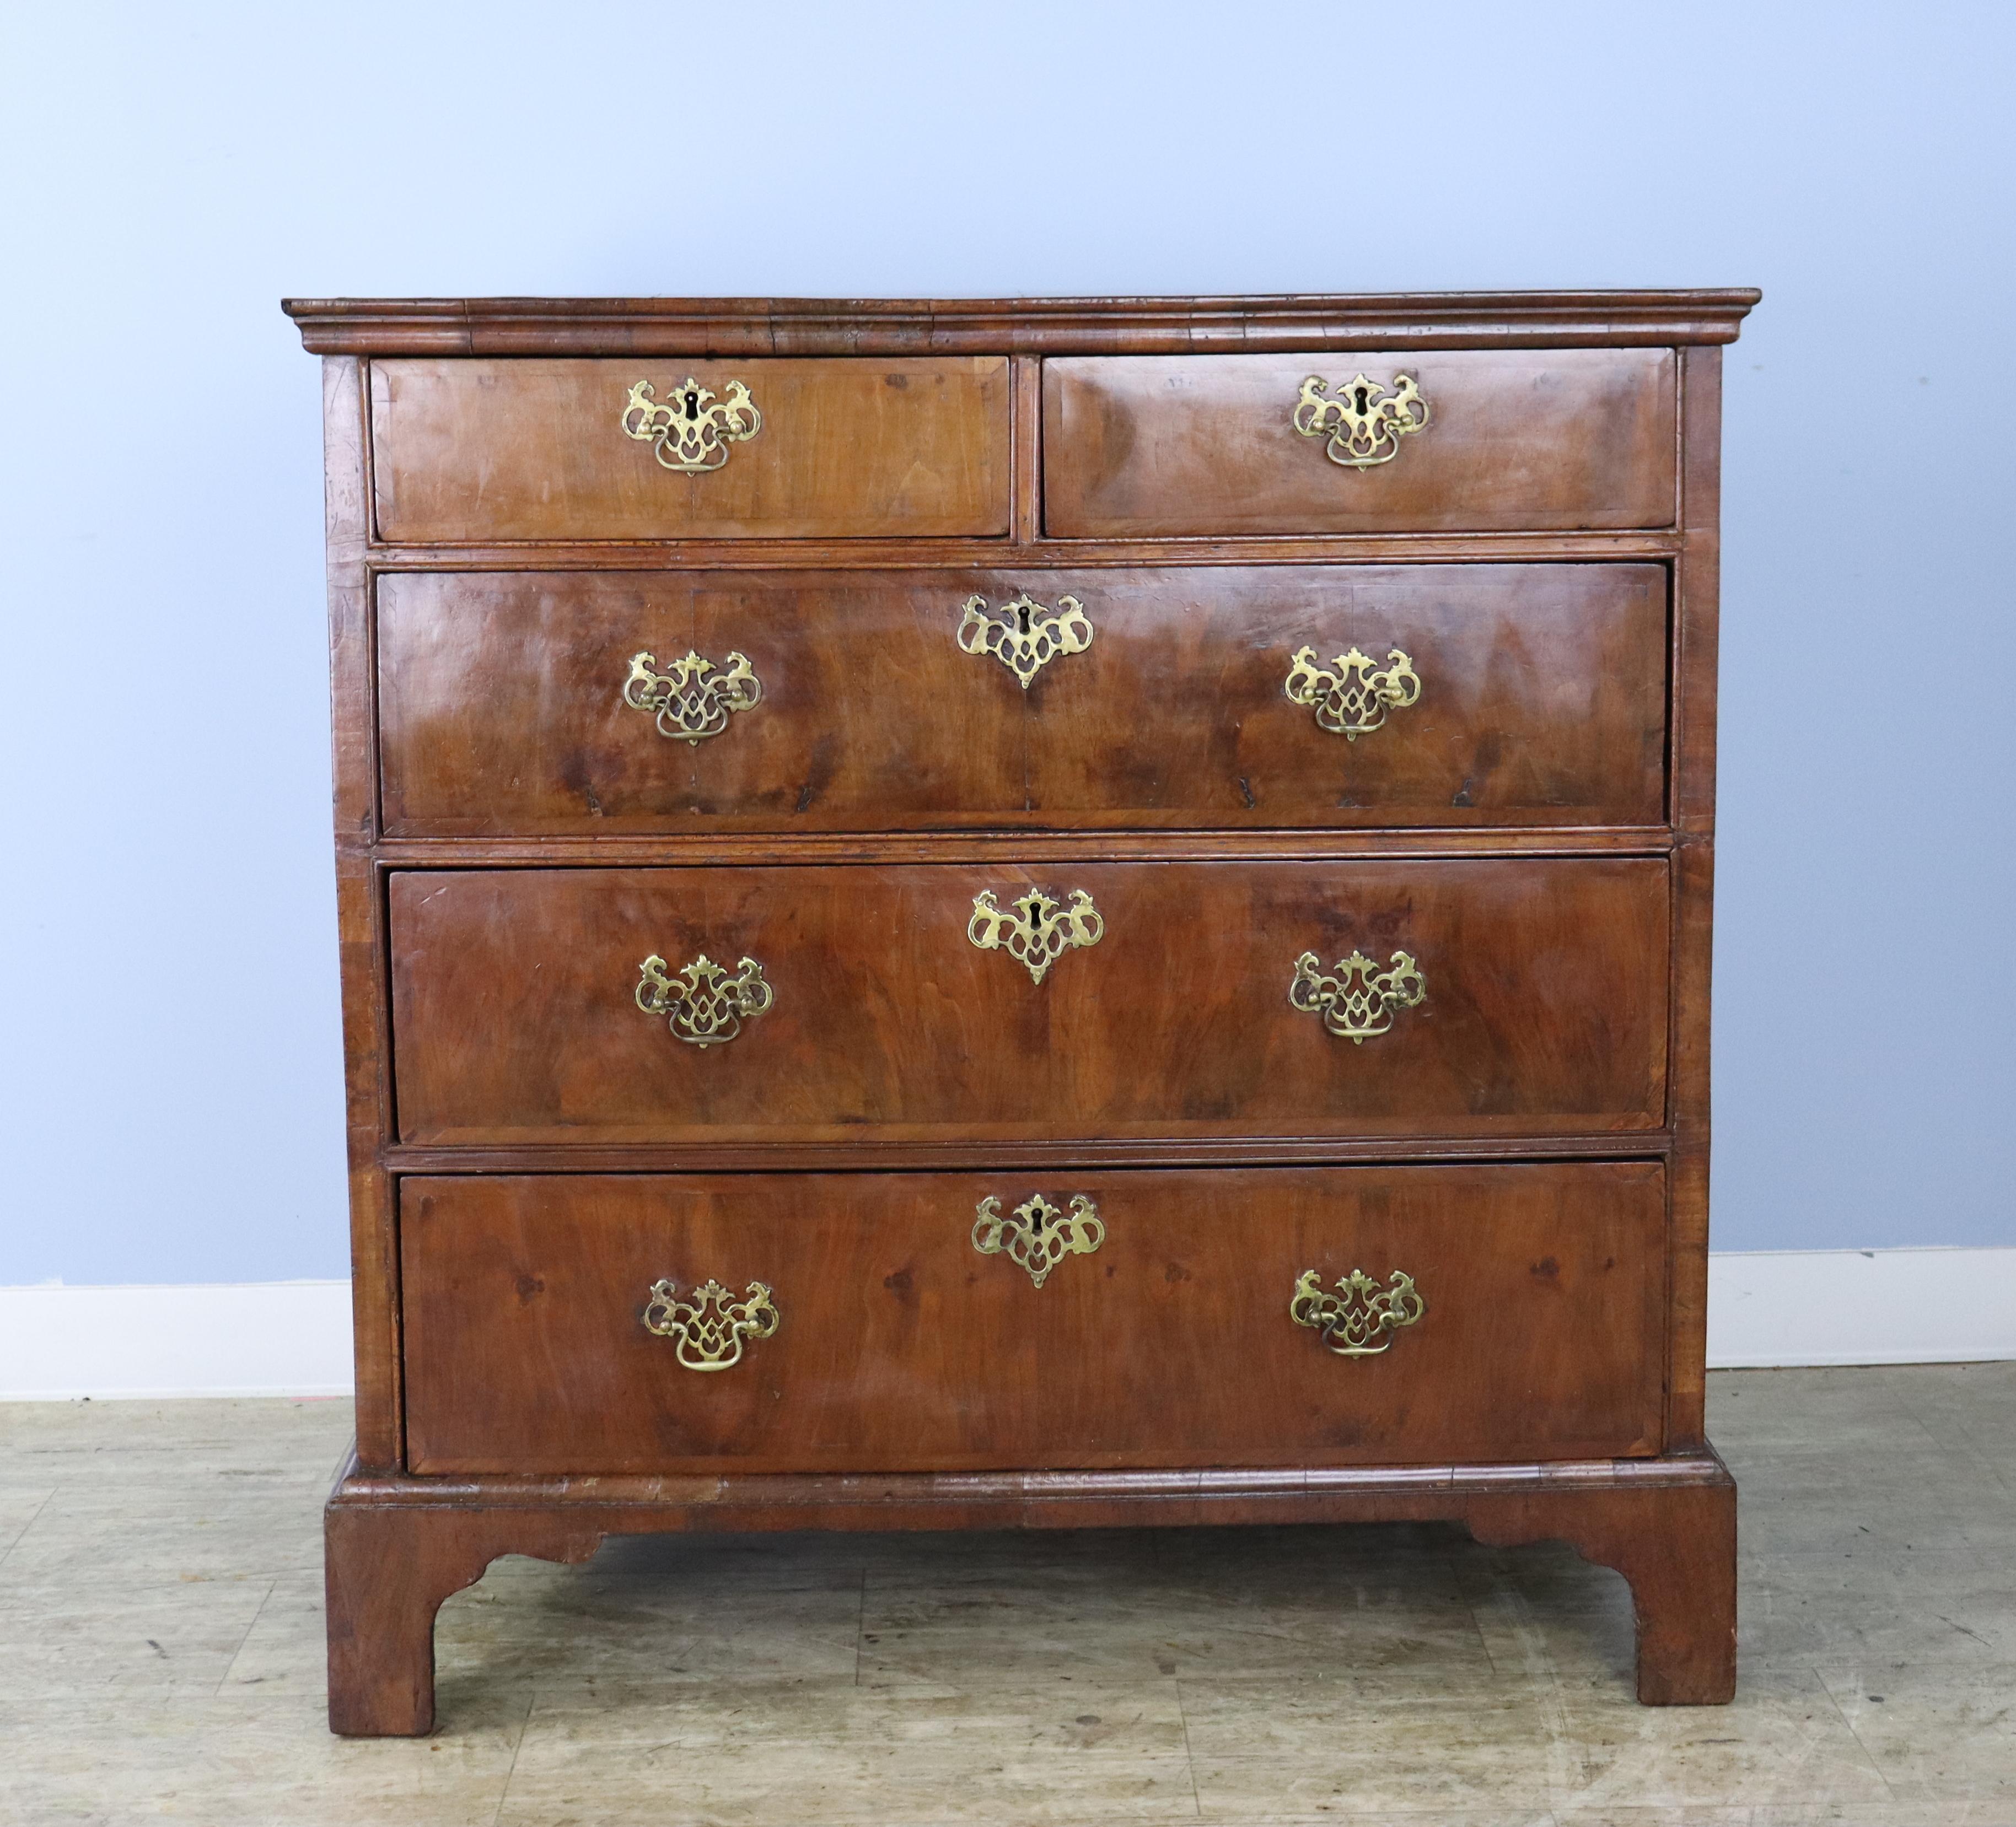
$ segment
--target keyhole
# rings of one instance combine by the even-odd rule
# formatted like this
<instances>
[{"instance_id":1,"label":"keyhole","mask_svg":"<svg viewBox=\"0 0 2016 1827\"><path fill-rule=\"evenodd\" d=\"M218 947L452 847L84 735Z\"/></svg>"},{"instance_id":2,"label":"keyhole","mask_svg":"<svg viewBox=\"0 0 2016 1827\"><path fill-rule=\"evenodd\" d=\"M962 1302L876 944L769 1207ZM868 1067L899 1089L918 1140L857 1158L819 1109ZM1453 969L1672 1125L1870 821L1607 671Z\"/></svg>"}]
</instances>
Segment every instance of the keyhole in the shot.
<instances>
[{"instance_id":1,"label":"keyhole","mask_svg":"<svg viewBox=\"0 0 2016 1827\"><path fill-rule=\"evenodd\" d=\"M1024 637L1029 634L1031 624L1030 606L1024 604L1018 606L1017 612L1019 630Z\"/></svg>"},{"instance_id":2,"label":"keyhole","mask_svg":"<svg viewBox=\"0 0 2016 1827\"><path fill-rule=\"evenodd\" d=\"M1361 386L1355 389L1355 394L1356 411L1362 415L1367 412L1369 405L1369 390L1366 387Z\"/></svg>"},{"instance_id":3,"label":"keyhole","mask_svg":"<svg viewBox=\"0 0 2016 1827\"><path fill-rule=\"evenodd\" d=\"M697 421L697 391L689 391L685 396L686 416L689 422Z\"/></svg>"}]
</instances>

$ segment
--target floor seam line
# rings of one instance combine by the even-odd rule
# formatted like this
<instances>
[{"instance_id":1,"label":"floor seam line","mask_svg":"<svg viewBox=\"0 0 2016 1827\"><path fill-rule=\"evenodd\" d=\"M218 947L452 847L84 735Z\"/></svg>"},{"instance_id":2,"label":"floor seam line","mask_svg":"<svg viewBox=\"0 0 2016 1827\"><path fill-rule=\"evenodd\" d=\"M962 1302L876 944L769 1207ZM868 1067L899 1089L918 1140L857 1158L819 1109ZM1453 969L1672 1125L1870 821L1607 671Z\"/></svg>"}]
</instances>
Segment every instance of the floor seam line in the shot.
<instances>
[{"instance_id":1,"label":"floor seam line","mask_svg":"<svg viewBox=\"0 0 2016 1827\"><path fill-rule=\"evenodd\" d=\"M4 1548L0 1550L0 1568L3 1568L20 1544L59 1492L59 1487L52 1487Z\"/></svg>"},{"instance_id":2,"label":"floor seam line","mask_svg":"<svg viewBox=\"0 0 2016 1827\"><path fill-rule=\"evenodd\" d=\"M1467 1581L1455 1552L1447 1552L1442 1557L1442 1566L1468 1617L1478 1649L1484 1656L1486 1670L1496 1678L1500 1674L1470 1591L1471 1582Z\"/></svg>"},{"instance_id":3,"label":"floor seam line","mask_svg":"<svg viewBox=\"0 0 2016 1827\"><path fill-rule=\"evenodd\" d=\"M1193 1806L1199 1820L1203 1818L1201 1798L1194 1753L1190 1738L1182 1678L1177 1677L1173 1682L1184 1740L1186 1769L1192 1784Z\"/></svg>"},{"instance_id":4,"label":"floor seam line","mask_svg":"<svg viewBox=\"0 0 2016 1827\"><path fill-rule=\"evenodd\" d=\"M226 1664L212 1697L221 1697L239 1659L242 1656L250 1638L279 1583L281 1576L275 1575L269 1582L232 1657Z\"/></svg>"},{"instance_id":5,"label":"floor seam line","mask_svg":"<svg viewBox=\"0 0 2016 1827\"><path fill-rule=\"evenodd\" d=\"M499 1793L497 1807L492 1815L491 1827L496 1827L502 1817L508 1798L510 1783L515 1775L516 1764L529 1731L530 1719L537 1699L538 1690L535 1684L527 1694L524 1713Z\"/></svg>"},{"instance_id":6,"label":"floor seam line","mask_svg":"<svg viewBox=\"0 0 2016 1827\"><path fill-rule=\"evenodd\" d=\"M865 1643L866 1601L869 1570L864 1563L860 1575L859 1599L857 1615L856 1656L853 1685L859 1689L862 1685L861 1674Z\"/></svg>"},{"instance_id":7,"label":"floor seam line","mask_svg":"<svg viewBox=\"0 0 2016 1827\"><path fill-rule=\"evenodd\" d=\"M1823 1693L1883 1786L1887 1796L1894 1802L1903 1800L1870 1748L1862 1739L1852 1719L1849 1717L1816 1664L1809 1657L1802 1665Z\"/></svg>"}]
</instances>

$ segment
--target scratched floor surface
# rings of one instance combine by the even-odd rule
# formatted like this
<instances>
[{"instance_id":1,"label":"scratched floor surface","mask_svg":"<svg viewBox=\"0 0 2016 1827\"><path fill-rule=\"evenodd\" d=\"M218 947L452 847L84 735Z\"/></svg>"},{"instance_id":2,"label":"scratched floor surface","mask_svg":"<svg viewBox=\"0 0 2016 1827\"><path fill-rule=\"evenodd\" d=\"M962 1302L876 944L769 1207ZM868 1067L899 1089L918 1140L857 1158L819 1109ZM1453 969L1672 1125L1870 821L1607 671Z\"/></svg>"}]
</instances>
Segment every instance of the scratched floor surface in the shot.
<instances>
[{"instance_id":1,"label":"scratched floor surface","mask_svg":"<svg viewBox=\"0 0 2016 1827\"><path fill-rule=\"evenodd\" d=\"M1554 1546L1496 1552L1444 1527L617 1541L579 1570L507 1559L441 1613L440 1731L429 1741L339 1742L323 1724L319 1505L349 1430L346 1404L287 1401L0 1404L0 1822L271 1824L288 1827L837 1823L1414 1822L1471 1827L2011 1827L2016 1821L2016 1365L1720 1374L1712 1380L1712 1430L1742 1484L1742 1681L1729 1709L1642 1710L1631 1699L1629 1601L1621 1580Z\"/></svg>"}]
</instances>

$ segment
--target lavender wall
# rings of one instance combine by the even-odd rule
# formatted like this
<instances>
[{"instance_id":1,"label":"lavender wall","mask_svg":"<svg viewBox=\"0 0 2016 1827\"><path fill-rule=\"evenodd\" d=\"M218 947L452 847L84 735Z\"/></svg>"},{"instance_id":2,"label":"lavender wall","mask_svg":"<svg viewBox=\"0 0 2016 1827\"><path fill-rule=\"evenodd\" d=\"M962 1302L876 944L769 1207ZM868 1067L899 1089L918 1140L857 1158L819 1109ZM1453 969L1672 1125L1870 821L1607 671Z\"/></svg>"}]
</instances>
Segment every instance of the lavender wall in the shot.
<instances>
[{"instance_id":1,"label":"lavender wall","mask_svg":"<svg viewBox=\"0 0 2016 1827\"><path fill-rule=\"evenodd\" d=\"M4 229L4 631L0 658L9 874L0 1282L237 1280L342 1274L346 1264L322 621L317 372L276 307L282 293L1006 294L1761 284L1767 299L1730 358L1715 1243L1720 1248L2016 1243L2012 1210L2012 124L2005 92L2016 13L1992 5L352 5L336 11L193 2L180 7L19 5L0 24Z\"/></svg>"}]
</instances>

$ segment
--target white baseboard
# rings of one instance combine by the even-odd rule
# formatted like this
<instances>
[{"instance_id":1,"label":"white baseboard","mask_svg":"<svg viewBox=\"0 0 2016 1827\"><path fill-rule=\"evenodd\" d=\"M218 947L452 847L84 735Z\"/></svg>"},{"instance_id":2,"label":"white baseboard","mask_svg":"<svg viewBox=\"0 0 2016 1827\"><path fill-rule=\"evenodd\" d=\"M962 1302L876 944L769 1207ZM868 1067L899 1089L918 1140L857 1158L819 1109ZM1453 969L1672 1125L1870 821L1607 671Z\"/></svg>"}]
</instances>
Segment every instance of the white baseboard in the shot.
<instances>
[{"instance_id":1,"label":"white baseboard","mask_svg":"<svg viewBox=\"0 0 2016 1827\"><path fill-rule=\"evenodd\" d=\"M0 1287L0 1400L36 1400L349 1395L353 1389L350 1282L333 1280L253 1284Z\"/></svg>"},{"instance_id":2,"label":"white baseboard","mask_svg":"<svg viewBox=\"0 0 2016 1827\"><path fill-rule=\"evenodd\" d=\"M265 1284L0 1288L0 1401L345 1395L352 1390L349 1282L318 1281ZM1718 1253L1710 1257L1708 1363L1713 1368L1895 1364L2016 1359L2016 1247Z\"/></svg>"},{"instance_id":3,"label":"white baseboard","mask_svg":"<svg viewBox=\"0 0 2016 1827\"><path fill-rule=\"evenodd\" d=\"M1708 1363L1711 1368L1966 1362L2016 1358L2016 1247L1953 1248L1711 1253L1709 1262Z\"/></svg>"}]
</instances>

